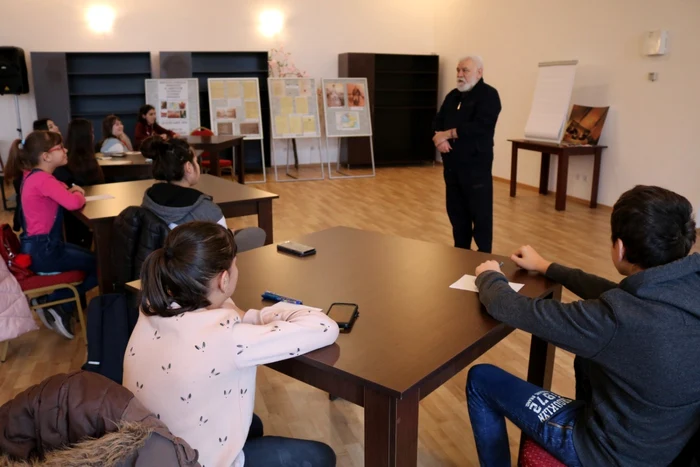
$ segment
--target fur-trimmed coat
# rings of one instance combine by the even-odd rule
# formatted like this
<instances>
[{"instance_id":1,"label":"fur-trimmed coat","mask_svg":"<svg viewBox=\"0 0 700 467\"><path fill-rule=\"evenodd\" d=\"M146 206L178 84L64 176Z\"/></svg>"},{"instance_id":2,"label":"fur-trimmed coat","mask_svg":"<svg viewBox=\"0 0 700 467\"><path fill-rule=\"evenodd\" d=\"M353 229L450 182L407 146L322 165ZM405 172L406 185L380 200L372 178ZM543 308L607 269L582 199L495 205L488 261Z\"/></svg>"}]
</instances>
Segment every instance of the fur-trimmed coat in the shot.
<instances>
[{"instance_id":1,"label":"fur-trimmed coat","mask_svg":"<svg viewBox=\"0 0 700 467\"><path fill-rule=\"evenodd\" d=\"M0 467L41 466L49 467L98 466L140 467L153 466L177 466L198 467L198 453L183 440L174 436L163 423L144 407L127 389L96 373L79 371L74 373L55 375L26 390L0 407Z\"/></svg>"}]
</instances>

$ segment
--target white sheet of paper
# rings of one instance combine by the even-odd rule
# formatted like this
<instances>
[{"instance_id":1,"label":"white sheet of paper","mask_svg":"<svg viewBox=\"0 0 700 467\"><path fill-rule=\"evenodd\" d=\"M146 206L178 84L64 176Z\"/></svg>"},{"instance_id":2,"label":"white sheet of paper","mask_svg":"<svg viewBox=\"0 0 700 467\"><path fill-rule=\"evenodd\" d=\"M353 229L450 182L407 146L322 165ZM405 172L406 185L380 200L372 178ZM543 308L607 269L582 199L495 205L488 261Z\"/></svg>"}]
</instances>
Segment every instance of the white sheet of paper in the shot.
<instances>
[{"instance_id":1,"label":"white sheet of paper","mask_svg":"<svg viewBox=\"0 0 700 467\"><path fill-rule=\"evenodd\" d=\"M87 202L99 200L115 199L113 195L105 194L103 195L99 195L87 196L85 197L86 201Z\"/></svg>"},{"instance_id":2,"label":"white sheet of paper","mask_svg":"<svg viewBox=\"0 0 700 467\"><path fill-rule=\"evenodd\" d=\"M475 282L476 281L476 277L472 275L464 275L457 281L450 286L450 288L469 291L478 292L478 289ZM524 287L524 284L515 283L509 282L510 287L515 291L518 292Z\"/></svg>"}]
</instances>

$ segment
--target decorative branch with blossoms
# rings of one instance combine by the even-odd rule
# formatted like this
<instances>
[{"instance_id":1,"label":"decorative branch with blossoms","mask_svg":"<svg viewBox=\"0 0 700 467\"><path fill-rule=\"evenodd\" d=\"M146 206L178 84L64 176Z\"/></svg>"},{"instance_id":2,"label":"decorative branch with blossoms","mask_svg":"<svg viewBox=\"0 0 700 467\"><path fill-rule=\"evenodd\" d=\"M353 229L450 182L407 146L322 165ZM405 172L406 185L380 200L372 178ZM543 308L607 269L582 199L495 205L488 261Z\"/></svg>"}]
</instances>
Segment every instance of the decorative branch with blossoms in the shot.
<instances>
[{"instance_id":1,"label":"decorative branch with blossoms","mask_svg":"<svg viewBox=\"0 0 700 467\"><path fill-rule=\"evenodd\" d=\"M290 58L291 57L291 53L285 51L283 47L271 49L268 54L268 58L269 76L275 78L292 77L303 78L308 77L306 71L299 70L292 62Z\"/></svg>"}]
</instances>

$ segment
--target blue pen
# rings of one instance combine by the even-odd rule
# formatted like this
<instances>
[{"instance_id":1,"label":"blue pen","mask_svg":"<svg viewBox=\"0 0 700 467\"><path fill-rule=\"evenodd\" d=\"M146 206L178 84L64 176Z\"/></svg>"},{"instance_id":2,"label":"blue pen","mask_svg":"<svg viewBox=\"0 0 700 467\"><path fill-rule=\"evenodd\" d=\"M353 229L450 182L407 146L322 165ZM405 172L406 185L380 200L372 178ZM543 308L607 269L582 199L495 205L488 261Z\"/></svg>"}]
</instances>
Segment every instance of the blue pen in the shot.
<instances>
[{"instance_id":1,"label":"blue pen","mask_svg":"<svg viewBox=\"0 0 700 467\"><path fill-rule=\"evenodd\" d=\"M270 291L266 291L261 295L264 300L268 300L278 302L285 302L300 305L304 304L302 301L276 294Z\"/></svg>"}]
</instances>

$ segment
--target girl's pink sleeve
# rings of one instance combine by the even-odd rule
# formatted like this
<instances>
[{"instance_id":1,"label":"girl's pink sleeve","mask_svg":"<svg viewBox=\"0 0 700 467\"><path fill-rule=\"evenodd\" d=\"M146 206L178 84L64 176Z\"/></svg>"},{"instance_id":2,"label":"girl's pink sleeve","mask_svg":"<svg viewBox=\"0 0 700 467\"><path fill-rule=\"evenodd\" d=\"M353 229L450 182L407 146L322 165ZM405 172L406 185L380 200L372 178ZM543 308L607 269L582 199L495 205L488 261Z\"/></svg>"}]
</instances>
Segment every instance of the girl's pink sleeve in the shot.
<instances>
[{"instance_id":1,"label":"girl's pink sleeve","mask_svg":"<svg viewBox=\"0 0 700 467\"><path fill-rule=\"evenodd\" d=\"M80 192L69 192L65 185L52 176L48 176L43 180L40 186L40 192L45 196L52 199L66 209L72 211L80 209L85 205L85 198Z\"/></svg>"}]
</instances>

